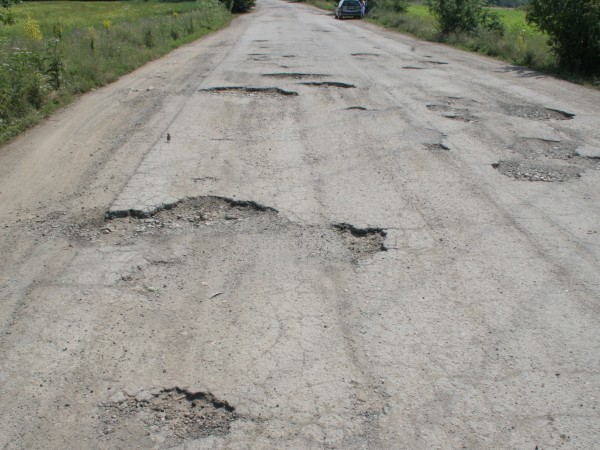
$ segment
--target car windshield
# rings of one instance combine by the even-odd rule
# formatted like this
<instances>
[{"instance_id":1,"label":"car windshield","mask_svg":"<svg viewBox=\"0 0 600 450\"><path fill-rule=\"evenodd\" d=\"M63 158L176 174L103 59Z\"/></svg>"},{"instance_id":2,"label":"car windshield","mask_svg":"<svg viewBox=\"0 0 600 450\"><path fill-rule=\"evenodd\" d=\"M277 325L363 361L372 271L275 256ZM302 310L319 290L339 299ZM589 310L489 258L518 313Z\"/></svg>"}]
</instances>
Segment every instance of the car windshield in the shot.
<instances>
[{"instance_id":1,"label":"car windshield","mask_svg":"<svg viewBox=\"0 0 600 450\"><path fill-rule=\"evenodd\" d=\"M359 2L357 1L345 1L343 2L344 6L348 6L357 7L359 6Z\"/></svg>"}]
</instances>

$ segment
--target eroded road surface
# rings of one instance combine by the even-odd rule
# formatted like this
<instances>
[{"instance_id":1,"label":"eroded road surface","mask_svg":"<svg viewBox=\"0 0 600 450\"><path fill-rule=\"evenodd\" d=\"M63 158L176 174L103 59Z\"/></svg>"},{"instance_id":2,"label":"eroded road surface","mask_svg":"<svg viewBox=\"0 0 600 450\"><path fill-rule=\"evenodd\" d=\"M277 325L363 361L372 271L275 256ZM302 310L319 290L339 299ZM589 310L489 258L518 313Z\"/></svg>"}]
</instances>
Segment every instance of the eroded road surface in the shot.
<instances>
[{"instance_id":1,"label":"eroded road surface","mask_svg":"<svg viewBox=\"0 0 600 450\"><path fill-rule=\"evenodd\" d=\"M254 13L238 18L229 28L176 51L105 88L93 92L0 150L0 447L5 449L220 448L592 449L600 443L600 93L474 55L390 33L357 21L335 21L331 15L306 6L262 0Z\"/></svg>"}]
</instances>

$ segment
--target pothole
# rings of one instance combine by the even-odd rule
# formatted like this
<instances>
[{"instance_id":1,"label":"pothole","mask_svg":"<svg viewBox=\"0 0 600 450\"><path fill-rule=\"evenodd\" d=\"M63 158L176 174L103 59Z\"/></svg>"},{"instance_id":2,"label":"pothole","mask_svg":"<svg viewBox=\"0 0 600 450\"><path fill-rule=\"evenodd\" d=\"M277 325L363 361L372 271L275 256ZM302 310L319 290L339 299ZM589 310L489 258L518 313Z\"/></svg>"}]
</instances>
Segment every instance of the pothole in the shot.
<instances>
[{"instance_id":1,"label":"pothole","mask_svg":"<svg viewBox=\"0 0 600 450\"><path fill-rule=\"evenodd\" d=\"M344 241L345 244L354 255L357 260L374 254L378 252L388 251L384 244L385 238L387 234L385 230L381 228L358 228L346 223L342 223L333 225Z\"/></svg>"},{"instance_id":2,"label":"pothole","mask_svg":"<svg viewBox=\"0 0 600 450\"><path fill-rule=\"evenodd\" d=\"M360 53L352 53L351 56L358 57L379 57L380 55L376 53L362 52L358 52Z\"/></svg>"},{"instance_id":3,"label":"pothole","mask_svg":"<svg viewBox=\"0 0 600 450\"><path fill-rule=\"evenodd\" d=\"M110 400L101 406L102 410L99 416L102 426L102 440L117 440L137 429L145 432L152 440L157 441L163 446L171 446L179 444L186 440L202 438L213 435L226 435L229 431L231 422L235 421L238 417L233 406L224 401L218 399L209 392L194 392L177 387L167 389L142 391L134 395L130 395L120 392L112 396Z\"/></svg>"},{"instance_id":4,"label":"pothole","mask_svg":"<svg viewBox=\"0 0 600 450\"><path fill-rule=\"evenodd\" d=\"M550 140L535 138L519 138L513 149L525 158L530 159L534 159L539 157L543 157L560 160L569 160L577 157L578 155L576 151L577 145L576 143L569 141L564 141Z\"/></svg>"},{"instance_id":5,"label":"pothole","mask_svg":"<svg viewBox=\"0 0 600 450\"><path fill-rule=\"evenodd\" d=\"M294 91L290 91L275 87L257 87L235 86L226 86L224 87L216 87L200 89L201 92L216 93L223 94L221 93L249 96L296 96L299 94Z\"/></svg>"},{"instance_id":6,"label":"pothole","mask_svg":"<svg viewBox=\"0 0 600 450\"><path fill-rule=\"evenodd\" d=\"M368 108L361 106L349 106L351 107L347 107L346 110L357 110L364 111L368 110Z\"/></svg>"},{"instance_id":7,"label":"pothole","mask_svg":"<svg viewBox=\"0 0 600 450\"><path fill-rule=\"evenodd\" d=\"M279 79L294 79L298 80L303 79L319 78L328 77L328 74L308 73L289 73L284 72L280 73L271 73L263 74L264 77L267 77Z\"/></svg>"},{"instance_id":8,"label":"pothole","mask_svg":"<svg viewBox=\"0 0 600 450\"><path fill-rule=\"evenodd\" d=\"M403 66L403 69L412 70L422 70L425 68L414 66Z\"/></svg>"},{"instance_id":9,"label":"pothole","mask_svg":"<svg viewBox=\"0 0 600 450\"><path fill-rule=\"evenodd\" d=\"M222 220L234 220L241 219L261 213L277 214L276 210L270 207L259 204L253 201L238 200L224 197L212 196L203 196L186 199L178 202L156 206L151 210L111 210L104 215L107 220L118 218L131 217L141 219L152 219L152 222L158 225L162 222L177 220L194 223Z\"/></svg>"},{"instance_id":10,"label":"pothole","mask_svg":"<svg viewBox=\"0 0 600 450\"><path fill-rule=\"evenodd\" d=\"M506 113L511 116L525 118L535 120L569 120L574 118L575 114L556 109L533 105L528 105L504 103L500 105L504 111Z\"/></svg>"},{"instance_id":11,"label":"pothole","mask_svg":"<svg viewBox=\"0 0 600 450\"><path fill-rule=\"evenodd\" d=\"M313 82L303 82L299 84L310 86L321 87L326 87L347 88L353 88L357 87L355 85L341 82L333 81L324 81L320 82L317 81Z\"/></svg>"},{"instance_id":12,"label":"pothole","mask_svg":"<svg viewBox=\"0 0 600 450\"><path fill-rule=\"evenodd\" d=\"M439 65L448 65L449 63L447 62L435 60L426 60L428 61L423 61L430 64Z\"/></svg>"},{"instance_id":13,"label":"pothole","mask_svg":"<svg viewBox=\"0 0 600 450\"><path fill-rule=\"evenodd\" d=\"M451 106L447 105L433 104L429 104L425 106L431 111L438 112L442 114L442 116L449 119L462 121L467 122L472 122L476 121L476 117L470 113L469 109L465 108L455 108Z\"/></svg>"},{"instance_id":14,"label":"pothole","mask_svg":"<svg viewBox=\"0 0 600 450\"><path fill-rule=\"evenodd\" d=\"M573 178L580 177L580 169L576 167L567 167L538 164L532 162L513 160L507 160L492 164L492 167L504 175L521 181L542 182L563 182Z\"/></svg>"},{"instance_id":15,"label":"pothole","mask_svg":"<svg viewBox=\"0 0 600 450\"><path fill-rule=\"evenodd\" d=\"M428 150L435 151L448 151L451 149L450 148L442 143L432 143L430 144L426 144L425 146Z\"/></svg>"}]
</instances>

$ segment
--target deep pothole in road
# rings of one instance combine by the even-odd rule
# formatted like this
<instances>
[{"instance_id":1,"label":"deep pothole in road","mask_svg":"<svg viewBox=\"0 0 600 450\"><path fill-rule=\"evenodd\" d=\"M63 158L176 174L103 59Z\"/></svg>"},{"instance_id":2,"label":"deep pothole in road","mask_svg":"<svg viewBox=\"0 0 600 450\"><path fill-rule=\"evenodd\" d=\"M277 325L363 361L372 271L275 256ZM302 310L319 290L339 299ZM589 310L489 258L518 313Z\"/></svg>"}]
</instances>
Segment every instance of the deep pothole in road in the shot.
<instances>
[{"instance_id":1,"label":"deep pothole in road","mask_svg":"<svg viewBox=\"0 0 600 450\"><path fill-rule=\"evenodd\" d=\"M435 151L449 151L450 149L449 147L442 143L431 143L429 144L425 144L425 146L428 150Z\"/></svg>"},{"instance_id":2,"label":"deep pothole in road","mask_svg":"<svg viewBox=\"0 0 600 450\"><path fill-rule=\"evenodd\" d=\"M378 252L387 251L384 242L387 234L385 230L381 228L359 228L346 223L334 224L333 227L341 237L344 243L354 255L355 260L370 256Z\"/></svg>"},{"instance_id":3,"label":"deep pothole in road","mask_svg":"<svg viewBox=\"0 0 600 450\"><path fill-rule=\"evenodd\" d=\"M174 388L146 391L141 391L133 396L120 392L112 396L110 400L100 406L101 410L99 417L102 424L102 440L119 440L125 435L130 434L132 429L139 428L144 430L150 437L164 445L176 445L186 440L197 439L213 435L223 435L229 432L230 424L238 418L234 407L223 401L218 399L209 392L195 392L175 387Z\"/></svg>"},{"instance_id":4,"label":"deep pothole in road","mask_svg":"<svg viewBox=\"0 0 600 450\"><path fill-rule=\"evenodd\" d=\"M578 155L576 151L578 144L573 141L568 141L554 140L535 138L519 138L513 147L513 150L525 158L529 159L533 159L541 157L560 160L566 160L577 159Z\"/></svg>"},{"instance_id":5,"label":"deep pothole in road","mask_svg":"<svg viewBox=\"0 0 600 450\"><path fill-rule=\"evenodd\" d=\"M363 106L349 106L351 107L347 107L346 110L353 110L366 111L369 109Z\"/></svg>"},{"instance_id":6,"label":"deep pothole in road","mask_svg":"<svg viewBox=\"0 0 600 450\"><path fill-rule=\"evenodd\" d=\"M258 87L236 86L218 86L199 90L203 92L219 94L231 94L241 96L247 96L254 97L258 96L279 97L297 96L298 92L285 90L277 87Z\"/></svg>"},{"instance_id":7,"label":"deep pothole in road","mask_svg":"<svg viewBox=\"0 0 600 450\"><path fill-rule=\"evenodd\" d=\"M276 73L266 73L262 75L265 77L280 79L293 79L298 80L305 79L322 78L331 76L327 74L311 73L284 72L280 72Z\"/></svg>"},{"instance_id":8,"label":"deep pothole in road","mask_svg":"<svg viewBox=\"0 0 600 450\"><path fill-rule=\"evenodd\" d=\"M504 160L493 164L491 166L504 175L521 181L542 182L563 182L571 179L580 177L581 169L577 167L541 164L529 161L509 160Z\"/></svg>"},{"instance_id":9,"label":"deep pothole in road","mask_svg":"<svg viewBox=\"0 0 600 450\"><path fill-rule=\"evenodd\" d=\"M431 111L438 112L444 117L452 120L456 120L466 122L474 122L477 118L471 114L469 108L456 108L452 106L443 104L429 104L425 106Z\"/></svg>"},{"instance_id":10,"label":"deep pothole in road","mask_svg":"<svg viewBox=\"0 0 600 450\"><path fill-rule=\"evenodd\" d=\"M194 223L208 222L222 220L237 220L261 214L277 214L276 210L253 201L241 200L216 196L202 196L185 199L175 203L160 205L150 212L135 209L127 210L112 210L106 213L106 218L110 220L117 218L132 217L140 219L148 219L160 226L175 220Z\"/></svg>"},{"instance_id":11,"label":"deep pothole in road","mask_svg":"<svg viewBox=\"0 0 600 450\"><path fill-rule=\"evenodd\" d=\"M343 88L347 89L348 88L355 88L356 86L352 84L342 82L334 81L314 81L312 82L303 82L298 84L300 84L308 86L321 87L326 87Z\"/></svg>"},{"instance_id":12,"label":"deep pothole in road","mask_svg":"<svg viewBox=\"0 0 600 450\"><path fill-rule=\"evenodd\" d=\"M384 228L361 228L345 223L321 226L315 225L303 225L291 222L273 208L253 201L214 196L199 196L157 206L150 210L127 209L123 210L110 210L104 214L104 219L88 220L81 223L70 223L63 212L22 222L20 226L32 240L68 239L70 246L76 243L82 246L128 246L146 242L154 244L165 239L176 238L190 234L202 236L226 235L231 236L253 233L268 234L293 233L310 236L305 244L314 249L314 255L334 260L345 260L348 254L344 248L350 250L352 263L387 249L385 243L387 233ZM316 232L322 239L314 238Z\"/></svg>"},{"instance_id":13,"label":"deep pothole in road","mask_svg":"<svg viewBox=\"0 0 600 450\"><path fill-rule=\"evenodd\" d=\"M569 120L574 118L575 114L556 109L533 105L516 104L508 103L504 103L500 105L504 112L510 116L530 119L535 120Z\"/></svg>"}]
</instances>

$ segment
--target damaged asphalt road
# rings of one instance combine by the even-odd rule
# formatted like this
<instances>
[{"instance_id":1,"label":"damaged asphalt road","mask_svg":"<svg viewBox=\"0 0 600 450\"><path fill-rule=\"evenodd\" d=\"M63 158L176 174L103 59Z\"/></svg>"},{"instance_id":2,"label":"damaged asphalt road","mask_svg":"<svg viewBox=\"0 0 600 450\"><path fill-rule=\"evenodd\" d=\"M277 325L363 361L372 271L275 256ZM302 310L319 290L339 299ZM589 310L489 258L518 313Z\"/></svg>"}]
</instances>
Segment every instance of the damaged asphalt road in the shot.
<instances>
[{"instance_id":1,"label":"damaged asphalt road","mask_svg":"<svg viewBox=\"0 0 600 450\"><path fill-rule=\"evenodd\" d=\"M104 88L91 93L0 150L0 447L8 449L153 448L517 448L594 448L600 440L600 309L600 134L600 93L475 55L389 33L359 21L336 21L327 13L299 4L262 0L254 13L237 18L229 28L179 49Z\"/></svg>"}]
</instances>

